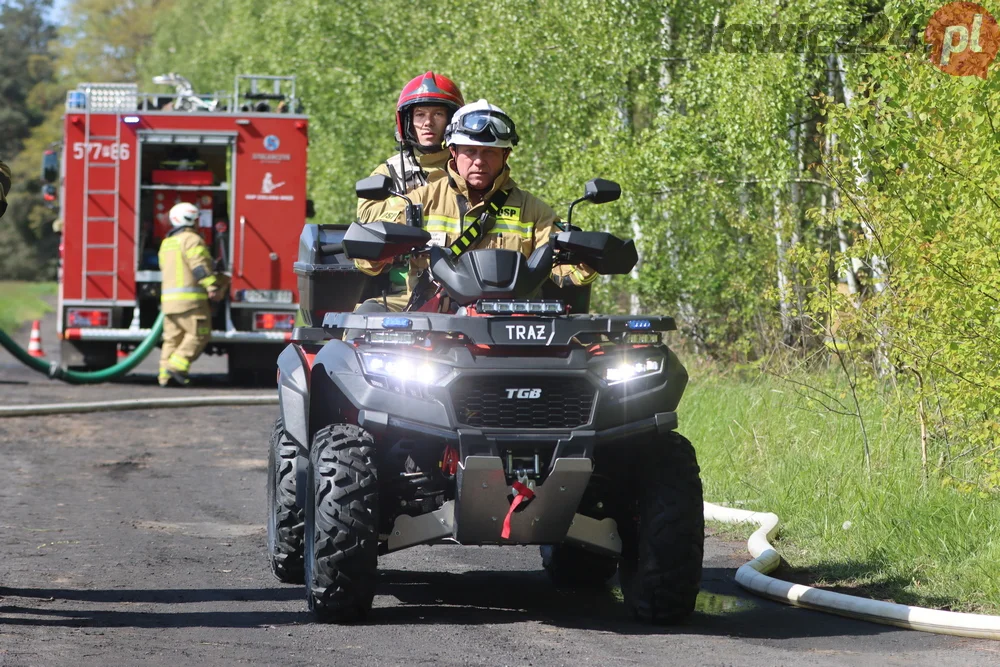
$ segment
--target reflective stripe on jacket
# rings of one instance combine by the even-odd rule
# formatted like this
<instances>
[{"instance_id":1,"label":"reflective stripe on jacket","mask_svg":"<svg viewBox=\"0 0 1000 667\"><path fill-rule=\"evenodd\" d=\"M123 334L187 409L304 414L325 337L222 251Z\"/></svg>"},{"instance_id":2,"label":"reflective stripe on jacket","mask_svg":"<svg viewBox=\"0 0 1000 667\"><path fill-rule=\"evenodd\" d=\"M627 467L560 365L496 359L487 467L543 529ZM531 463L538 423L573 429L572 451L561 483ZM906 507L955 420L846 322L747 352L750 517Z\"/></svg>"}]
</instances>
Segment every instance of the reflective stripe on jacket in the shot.
<instances>
[{"instance_id":1,"label":"reflective stripe on jacket","mask_svg":"<svg viewBox=\"0 0 1000 667\"><path fill-rule=\"evenodd\" d=\"M449 150L445 149L434 153L420 154L415 160L412 152L404 151L402 162L398 153L392 156L378 166L370 175L386 175L394 179L394 187L399 187L398 176L405 177L405 192L407 193L423 185L433 183L446 176L446 166L450 158ZM375 222L393 200L382 201L359 199L357 206L357 217L362 222Z\"/></svg>"},{"instance_id":2,"label":"reflective stripe on jacket","mask_svg":"<svg viewBox=\"0 0 1000 667\"><path fill-rule=\"evenodd\" d=\"M508 196L495 220L493 227L480 239L473 242L468 249L500 248L520 251L527 257L540 245L547 243L551 234L559 230L553 224L560 219L551 207L533 195L519 188L510 176L509 167L505 167L491 189L479 204L470 207L462 220L458 195L468 198L469 188L450 163L447 169L448 177L414 190L409 196L415 204L420 203L424 205L424 227L432 236L432 243L449 247L461 236L462 232L486 210L486 202L499 190L509 191ZM558 266L553 269L552 278L559 286L568 282L578 285L586 284L594 280L598 274L585 265L575 266ZM377 219L383 221L403 223L405 219L405 203L398 198L388 200L386 209ZM428 265L427 257L411 258L408 279L408 291L412 290L419 275ZM388 264L355 259L355 265L363 272L373 275L380 273Z\"/></svg>"},{"instance_id":3,"label":"reflective stripe on jacket","mask_svg":"<svg viewBox=\"0 0 1000 667\"><path fill-rule=\"evenodd\" d=\"M183 313L207 303L208 297L206 288L217 283L210 252L202 237L192 227L181 227L171 232L162 242L158 253L160 269L162 273L161 296L161 310L167 314Z\"/></svg>"}]
</instances>

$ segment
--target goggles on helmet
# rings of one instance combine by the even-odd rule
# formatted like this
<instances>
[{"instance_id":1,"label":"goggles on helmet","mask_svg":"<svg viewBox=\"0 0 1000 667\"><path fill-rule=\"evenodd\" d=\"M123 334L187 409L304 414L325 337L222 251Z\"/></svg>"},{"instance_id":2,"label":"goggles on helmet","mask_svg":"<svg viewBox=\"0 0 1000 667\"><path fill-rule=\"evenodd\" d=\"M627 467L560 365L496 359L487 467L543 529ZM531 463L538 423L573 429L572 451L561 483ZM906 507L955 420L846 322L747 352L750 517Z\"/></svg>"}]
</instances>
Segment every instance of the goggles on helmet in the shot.
<instances>
[{"instance_id":1,"label":"goggles on helmet","mask_svg":"<svg viewBox=\"0 0 1000 667\"><path fill-rule=\"evenodd\" d=\"M477 139L485 137L489 132L494 139L503 141L510 140L515 146L518 140L514 123L507 115L500 112L487 110L477 110L465 114L455 120L456 127L455 131Z\"/></svg>"}]
</instances>

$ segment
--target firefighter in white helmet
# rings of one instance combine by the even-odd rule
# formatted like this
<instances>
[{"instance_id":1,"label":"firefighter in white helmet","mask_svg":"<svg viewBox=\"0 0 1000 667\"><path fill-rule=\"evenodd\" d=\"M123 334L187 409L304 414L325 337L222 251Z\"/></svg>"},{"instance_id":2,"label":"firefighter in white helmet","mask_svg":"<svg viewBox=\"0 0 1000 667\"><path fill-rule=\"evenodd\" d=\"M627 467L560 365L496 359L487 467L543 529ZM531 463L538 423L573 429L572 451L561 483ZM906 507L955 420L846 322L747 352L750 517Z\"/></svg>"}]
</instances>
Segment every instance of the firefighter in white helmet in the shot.
<instances>
[{"instance_id":1,"label":"firefighter in white helmet","mask_svg":"<svg viewBox=\"0 0 1000 667\"><path fill-rule=\"evenodd\" d=\"M445 131L445 141L451 157L447 165L447 176L412 191L408 196L415 204L424 204L424 229L432 235L431 243L448 247L456 254L479 248L497 248L518 250L528 257L538 245L547 243L559 218L545 202L518 187L511 177L507 160L518 139L513 121L499 108L482 99L459 108ZM557 284L588 284L598 275L586 265L554 267L552 278ZM394 197L377 219L392 222L405 223L404 202ZM428 258L421 256L410 259L408 292L418 288L421 274L427 270ZM379 273L392 263L355 260L357 267L369 274ZM361 305L356 312L373 312L382 306L382 300L371 300ZM389 310L401 310L406 304L406 297L386 300Z\"/></svg>"},{"instance_id":2,"label":"firefighter in white helmet","mask_svg":"<svg viewBox=\"0 0 1000 667\"><path fill-rule=\"evenodd\" d=\"M169 219L173 229L162 242L159 251L159 264L162 274L161 309L164 314L164 325L158 382L162 386L173 384L184 386L189 383L188 376L191 364L202 352L210 339L211 329L211 314L209 299L216 301L224 298L228 282L227 276L215 272L209 249L196 229L200 211L191 203L180 203L170 208Z\"/></svg>"}]
</instances>

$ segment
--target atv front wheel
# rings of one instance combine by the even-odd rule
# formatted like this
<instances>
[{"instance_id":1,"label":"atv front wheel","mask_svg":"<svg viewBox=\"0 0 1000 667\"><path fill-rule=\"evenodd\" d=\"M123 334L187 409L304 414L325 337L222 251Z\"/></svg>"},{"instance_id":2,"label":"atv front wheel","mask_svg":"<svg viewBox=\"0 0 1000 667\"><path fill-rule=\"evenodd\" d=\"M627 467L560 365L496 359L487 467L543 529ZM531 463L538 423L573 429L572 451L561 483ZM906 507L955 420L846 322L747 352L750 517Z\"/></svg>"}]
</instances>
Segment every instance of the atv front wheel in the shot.
<instances>
[{"instance_id":1,"label":"atv front wheel","mask_svg":"<svg viewBox=\"0 0 1000 667\"><path fill-rule=\"evenodd\" d=\"M637 477L640 484L636 505L638 520L624 516L619 523L623 546L623 556L619 571L624 601L635 616L645 621L660 624L673 624L681 622L693 612L700 587L704 540L703 492L695 452L690 442L678 434L672 432L643 445Z\"/></svg>"},{"instance_id":2,"label":"atv front wheel","mask_svg":"<svg viewBox=\"0 0 1000 667\"><path fill-rule=\"evenodd\" d=\"M356 425L337 424L322 429L314 437L310 454L305 521L305 577L309 607L319 621L345 623L362 620L371 609L376 585L378 544L378 478L374 458L374 442L372 436Z\"/></svg>"},{"instance_id":3,"label":"atv front wheel","mask_svg":"<svg viewBox=\"0 0 1000 667\"><path fill-rule=\"evenodd\" d=\"M296 460L299 453L297 445L288 439L284 432L282 419L278 418L274 424L269 448L267 489L268 511L267 532L269 561L274 576L284 583L302 584L304 580L303 557L304 509L296 506Z\"/></svg>"},{"instance_id":4,"label":"atv front wheel","mask_svg":"<svg viewBox=\"0 0 1000 667\"><path fill-rule=\"evenodd\" d=\"M618 570L618 561L615 557L599 555L575 546L566 544L542 545L540 550L544 567L552 583L558 588L597 588L603 586Z\"/></svg>"}]
</instances>

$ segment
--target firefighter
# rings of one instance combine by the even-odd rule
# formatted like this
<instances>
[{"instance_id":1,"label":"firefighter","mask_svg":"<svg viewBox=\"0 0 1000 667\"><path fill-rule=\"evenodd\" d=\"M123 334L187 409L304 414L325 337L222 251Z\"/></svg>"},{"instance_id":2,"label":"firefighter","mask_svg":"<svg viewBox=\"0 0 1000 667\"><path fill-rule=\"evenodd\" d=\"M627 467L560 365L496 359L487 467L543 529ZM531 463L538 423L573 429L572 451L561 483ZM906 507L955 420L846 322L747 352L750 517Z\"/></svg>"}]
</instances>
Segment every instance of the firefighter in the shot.
<instances>
[{"instance_id":1,"label":"firefighter","mask_svg":"<svg viewBox=\"0 0 1000 667\"><path fill-rule=\"evenodd\" d=\"M514 123L502 110L483 99L458 109L446 130L445 139L450 155L446 170L447 176L415 190L408 195L413 202L424 206L424 227L431 235L431 243L448 247L457 254L476 248L498 248L518 250L527 256L539 245L547 243L559 218L551 207L533 195L519 188L511 177L507 160L518 139ZM552 279L561 286L566 284L583 285L595 280L597 274L586 265L554 267ZM399 311L406 307L408 294L393 298L370 300L361 305L356 312ZM413 257L410 262L407 280L408 293L422 289L425 282L422 278L428 266L427 257ZM396 198L378 218L390 222L405 221L404 204ZM380 262L356 260L357 267L371 275L377 275L391 264L391 260Z\"/></svg>"},{"instance_id":2,"label":"firefighter","mask_svg":"<svg viewBox=\"0 0 1000 667\"><path fill-rule=\"evenodd\" d=\"M6 196L11 186L11 173L7 165L0 159L0 217L2 217L7 207Z\"/></svg>"},{"instance_id":3,"label":"firefighter","mask_svg":"<svg viewBox=\"0 0 1000 667\"><path fill-rule=\"evenodd\" d=\"M390 157L373 171L371 175L385 175L391 177L397 190L405 193L444 176L446 164L450 158L449 151L442 145L444 132L453 115L464 103L462 95L456 84L446 77L430 71L413 79L404 86L398 99L396 114L396 138L399 143L399 152ZM363 222L374 222L386 207L386 202L359 199L357 209L358 219Z\"/></svg>"},{"instance_id":4,"label":"firefighter","mask_svg":"<svg viewBox=\"0 0 1000 667\"><path fill-rule=\"evenodd\" d=\"M191 364L203 351L209 340L211 332L211 313L209 300L218 301L224 298L228 281L226 275L215 273L210 251L195 227L199 218L199 211L192 203L180 203L171 208L168 218L173 229L162 242L159 251L159 264L162 274L161 307L164 317L162 348L158 381L161 386L172 384L184 386L189 384L188 376Z\"/></svg>"}]
</instances>

